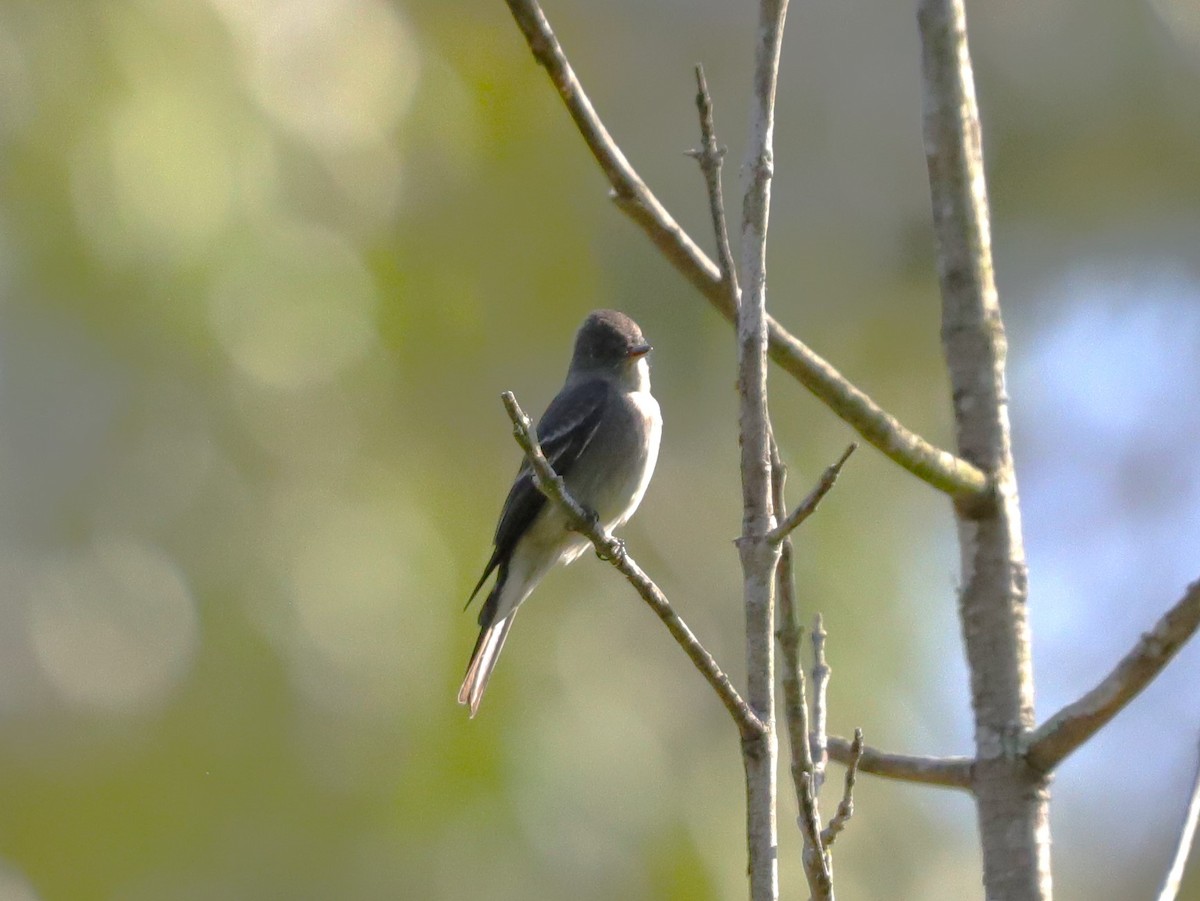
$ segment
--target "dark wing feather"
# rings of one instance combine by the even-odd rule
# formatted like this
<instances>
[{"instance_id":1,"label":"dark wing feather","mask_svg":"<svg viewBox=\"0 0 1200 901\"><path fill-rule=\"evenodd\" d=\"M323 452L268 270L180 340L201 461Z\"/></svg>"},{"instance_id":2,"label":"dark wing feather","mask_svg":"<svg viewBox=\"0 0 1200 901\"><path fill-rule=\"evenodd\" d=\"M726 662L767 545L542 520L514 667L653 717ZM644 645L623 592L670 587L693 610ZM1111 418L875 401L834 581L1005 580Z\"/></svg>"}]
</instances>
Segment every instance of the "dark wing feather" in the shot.
<instances>
[{"instance_id":1,"label":"dark wing feather","mask_svg":"<svg viewBox=\"0 0 1200 901\"><path fill-rule=\"evenodd\" d=\"M605 380L595 379L566 388L555 397L539 422L536 431L543 453L559 477L568 474L596 433L601 421L612 388ZM522 464L503 507L494 538L495 549L467 603L471 602L494 569L509 558L521 536L525 533L545 504L546 498L534 484L532 470L527 460Z\"/></svg>"}]
</instances>

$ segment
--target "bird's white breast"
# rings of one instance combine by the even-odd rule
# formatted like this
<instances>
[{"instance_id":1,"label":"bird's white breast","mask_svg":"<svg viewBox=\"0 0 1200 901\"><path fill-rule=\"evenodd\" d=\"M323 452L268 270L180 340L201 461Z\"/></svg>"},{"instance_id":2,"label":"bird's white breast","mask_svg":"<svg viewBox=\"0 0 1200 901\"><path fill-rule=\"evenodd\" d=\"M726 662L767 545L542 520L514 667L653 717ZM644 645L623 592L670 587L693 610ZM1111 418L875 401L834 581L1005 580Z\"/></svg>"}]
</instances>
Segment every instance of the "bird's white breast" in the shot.
<instances>
[{"instance_id":1,"label":"bird's white breast","mask_svg":"<svg viewBox=\"0 0 1200 901\"><path fill-rule=\"evenodd\" d=\"M651 479L656 465L662 433L662 419L659 404L649 391L648 367L644 373L643 388L629 393L629 398L642 417L644 423L646 438L646 453L644 463L634 486L629 506L617 524L622 524L630 518L639 506ZM644 359L639 361L640 367L646 367Z\"/></svg>"}]
</instances>

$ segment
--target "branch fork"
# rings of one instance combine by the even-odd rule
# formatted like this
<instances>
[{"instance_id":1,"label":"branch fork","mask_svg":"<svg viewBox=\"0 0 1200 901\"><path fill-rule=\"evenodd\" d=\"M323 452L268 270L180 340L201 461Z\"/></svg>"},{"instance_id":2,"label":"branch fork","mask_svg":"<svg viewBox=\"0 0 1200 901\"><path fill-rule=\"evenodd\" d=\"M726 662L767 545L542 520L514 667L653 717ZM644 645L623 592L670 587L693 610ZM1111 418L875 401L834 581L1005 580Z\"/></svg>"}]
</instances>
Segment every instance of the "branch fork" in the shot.
<instances>
[{"instance_id":1,"label":"branch fork","mask_svg":"<svg viewBox=\"0 0 1200 901\"><path fill-rule=\"evenodd\" d=\"M546 71L574 123L612 188L610 194L616 205L640 227L668 261L729 321L735 322L737 308L724 267L709 258L656 197L618 147L592 105L537 0L505 0L535 59ZM903 425L831 365L768 315L766 321L770 357L876 448L928 484L960 500L989 493L992 486L987 473L961 457L937 447Z\"/></svg>"}]
</instances>

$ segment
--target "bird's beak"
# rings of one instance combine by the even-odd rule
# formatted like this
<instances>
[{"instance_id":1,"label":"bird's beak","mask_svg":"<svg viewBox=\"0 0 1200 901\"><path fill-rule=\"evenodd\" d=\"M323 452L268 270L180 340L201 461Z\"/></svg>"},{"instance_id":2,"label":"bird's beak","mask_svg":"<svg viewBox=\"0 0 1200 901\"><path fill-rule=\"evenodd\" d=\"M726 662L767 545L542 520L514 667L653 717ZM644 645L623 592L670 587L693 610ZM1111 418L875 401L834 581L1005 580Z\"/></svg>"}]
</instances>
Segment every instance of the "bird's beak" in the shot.
<instances>
[{"instance_id":1,"label":"bird's beak","mask_svg":"<svg viewBox=\"0 0 1200 901\"><path fill-rule=\"evenodd\" d=\"M629 349L627 356L632 359L642 357L649 353L653 349L651 345L647 343L636 345Z\"/></svg>"}]
</instances>

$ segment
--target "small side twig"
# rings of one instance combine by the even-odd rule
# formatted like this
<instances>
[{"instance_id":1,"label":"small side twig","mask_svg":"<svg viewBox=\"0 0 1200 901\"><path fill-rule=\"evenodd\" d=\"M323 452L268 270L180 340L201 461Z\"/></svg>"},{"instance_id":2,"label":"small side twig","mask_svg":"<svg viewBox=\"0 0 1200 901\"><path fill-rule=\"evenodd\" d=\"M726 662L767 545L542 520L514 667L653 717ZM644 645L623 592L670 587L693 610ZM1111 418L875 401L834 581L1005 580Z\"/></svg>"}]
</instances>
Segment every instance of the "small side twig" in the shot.
<instances>
[{"instance_id":1,"label":"small side twig","mask_svg":"<svg viewBox=\"0 0 1200 901\"><path fill-rule=\"evenodd\" d=\"M728 291L730 307L735 310L740 304L741 294L737 273L737 267L732 255L724 206L721 173L726 149L718 145L715 132L713 105L701 64L696 64L695 71L697 86L696 102L699 114L702 141L700 149L687 153L697 160L705 178L721 277Z\"/></svg>"},{"instance_id":2,"label":"small side twig","mask_svg":"<svg viewBox=\"0 0 1200 901\"><path fill-rule=\"evenodd\" d=\"M1189 802L1184 817L1172 862L1159 893L1156 901L1173 901L1178 894L1197 827L1197 822L1200 818L1200 759L1198 759Z\"/></svg>"},{"instance_id":3,"label":"small side twig","mask_svg":"<svg viewBox=\"0 0 1200 901\"><path fill-rule=\"evenodd\" d=\"M864 737L861 729L856 729L854 739L851 745L851 759L846 771L844 785L843 796L836 813L822 834L822 839L826 849L830 848L837 837L844 829L854 812L853 795L859 763L864 750Z\"/></svg>"},{"instance_id":4,"label":"small side twig","mask_svg":"<svg viewBox=\"0 0 1200 901\"><path fill-rule=\"evenodd\" d=\"M832 901L833 897L832 873L829 859L822 837L822 832L813 783L813 773L803 773L799 787L803 799L799 821L804 838L803 863L813 901Z\"/></svg>"},{"instance_id":5,"label":"small side twig","mask_svg":"<svg viewBox=\"0 0 1200 901\"><path fill-rule=\"evenodd\" d=\"M811 731L805 674L800 655L802 633L795 594L793 550L789 532L784 532L780 545L780 559L777 571L777 594L779 609L776 636L783 658L784 713L791 754L791 772L799 809L798 822L804 839L803 862L811 896L822 901L833 901L833 869L829 847L852 814L852 791L857 771L857 760L862 752L861 730L857 734L857 751L848 769L845 794L836 814L826 829L822 831L818 792L824 774L815 764L816 747L824 748L824 724L820 727L821 738L817 741L817 730ZM770 443L773 501L777 517L786 509L785 493L787 472L773 437ZM853 446L827 471L802 505L812 512L821 498L832 488L837 472L853 450ZM823 643L825 636L822 630L818 656L820 678L827 684L830 671L824 659ZM818 690L820 697L820 717L824 720L824 689L822 685ZM818 616L817 628L822 627Z\"/></svg>"},{"instance_id":6,"label":"small side twig","mask_svg":"<svg viewBox=\"0 0 1200 901\"><path fill-rule=\"evenodd\" d=\"M843 466L858 447L857 443L853 442L846 449L838 460L825 469L820 480L805 499L772 530L768 537L774 541L782 541L803 522L814 513L826 494L833 488Z\"/></svg>"},{"instance_id":7,"label":"small side twig","mask_svg":"<svg viewBox=\"0 0 1200 901\"><path fill-rule=\"evenodd\" d=\"M783 656L782 682L784 701L784 716L790 751L790 770L797 801L797 820L804 842L802 857L811 897L825 899L832 890L832 877L828 860L821 842L819 800L812 789L813 764L809 742L809 715L805 672L799 655L803 629L800 625L795 587L793 547L790 538L785 537L780 546L780 560L776 572L778 611L776 639ZM777 518L786 510L785 494L787 470L772 436L771 455L773 503Z\"/></svg>"},{"instance_id":8,"label":"small side twig","mask_svg":"<svg viewBox=\"0 0 1200 901\"><path fill-rule=\"evenodd\" d=\"M1048 773L1113 718L1154 679L1200 626L1200 579L1190 585L1183 596L1134 647L1101 682L1076 701L1061 709L1031 733L1026 757L1029 764L1040 772Z\"/></svg>"},{"instance_id":9,"label":"small side twig","mask_svg":"<svg viewBox=\"0 0 1200 901\"><path fill-rule=\"evenodd\" d=\"M814 618L814 623L811 635L814 659L813 668L814 699L811 738L811 751L814 769L814 780L817 791L823 786L828 755L827 718L827 693L831 672L826 659L824 646L827 635L823 627L823 620L821 614L817 613Z\"/></svg>"},{"instance_id":10,"label":"small side twig","mask_svg":"<svg viewBox=\"0 0 1200 901\"><path fill-rule=\"evenodd\" d=\"M511 392L503 392L502 399L513 425L515 439L522 448L536 476L536 485L547 497L550 502L558 504L569 516L573 528L592 541L598 555L620 571L661 620L717 694L738 727L743 740L763 734L765 727L736 690L728 677L675 611L664 594L627 552L622 542L605 533L567 491L562 479L556 474L543 453L532 429L532 423L522 410Z\"/></svg>"},{"instance_id":11,"label":"small side twig","mask_svg":"<svg viewBox=\"0 0 1200 901\"><path fill-rule=\"evenodd\" d=\"M876 776L914 783L949 788L970 789L972 784L973 757L932 757L894 754L864 746L858 758L858 771ZM848 767L855 758L852 742L842 737L830 736L827 740L827 747L830 758Z\"/></svg>"}]
</instances>

